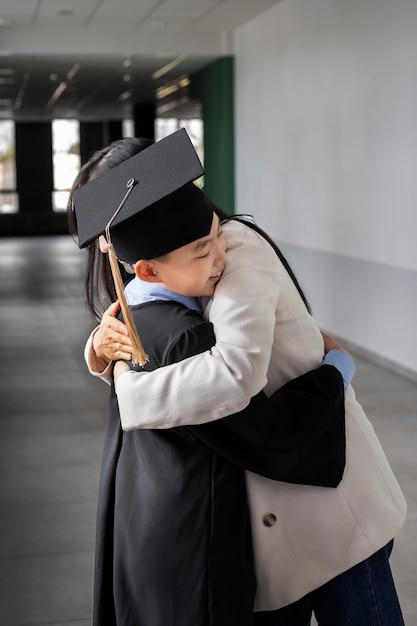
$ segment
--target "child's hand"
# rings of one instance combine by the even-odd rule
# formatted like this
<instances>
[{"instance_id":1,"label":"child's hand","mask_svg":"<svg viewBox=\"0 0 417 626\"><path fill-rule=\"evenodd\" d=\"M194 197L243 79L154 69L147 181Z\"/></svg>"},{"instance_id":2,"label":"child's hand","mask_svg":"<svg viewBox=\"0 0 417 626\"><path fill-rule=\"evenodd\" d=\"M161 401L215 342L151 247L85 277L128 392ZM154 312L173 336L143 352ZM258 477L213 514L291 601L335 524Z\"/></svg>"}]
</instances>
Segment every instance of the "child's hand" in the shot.
<instances>
[{"instance_id":1,"label":"child's hand","mask_svg":"<svg viewBox=\"0 0 417 626\"><path fill-rule=\"evenodd\" d=\"M98 359L107 361L107 362L119 360L130 360L132 356L132 348L127 329L124 323L116 318L120 308L120 304L117 300L115 303L111 304L104 314L100 324L93 336L93 349Z\"/></svg>"},{"instance_id":2,"label":"child's hand","mask_svg":"<svg viewBox=\"0 0 417 626\"><path fill-rule=\"evenodd\" d=\"M335 349L341 350L349 354L347 350L346 350L333 338L329 336L324 333L322 333L323 339L324 340L325 354L327 354L330 350Z\"/></svg>"}]
</instances>

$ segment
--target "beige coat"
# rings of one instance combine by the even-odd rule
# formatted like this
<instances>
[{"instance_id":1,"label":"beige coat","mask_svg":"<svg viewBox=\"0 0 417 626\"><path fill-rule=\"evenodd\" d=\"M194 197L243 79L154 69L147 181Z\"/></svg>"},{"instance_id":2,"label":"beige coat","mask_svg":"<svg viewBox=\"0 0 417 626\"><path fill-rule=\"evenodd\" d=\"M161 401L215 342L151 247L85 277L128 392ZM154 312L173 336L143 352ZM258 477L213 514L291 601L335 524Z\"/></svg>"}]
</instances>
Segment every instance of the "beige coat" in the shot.
<instances>
[{"instance_id":1,"label":"beige coat","mask_svg":"<svg viewBox=\"0 0 417 626\"><path fill-rule=\"evenodd\" d=\"M287 381L321 365L324 349L322 337L316 322L308 313L289 276L269 244L249 228L236 221L224 226L228 249L227 268L205 313L214 324L217 343L211 351L147 374L126 373L119 378L117 390L123 428L165 428L190 423L201 423L217 419L244 408L251 397L262 389L269 395ZM406 514L405 500L372 427L350 387L346 399L347 445L347 463L343 480L336 489L281 483L247 472L247 485L251 515L258 586L255 610L273 610L292 602L369 556L387 543L403 524Z\"/></svg>"}]
</instances>

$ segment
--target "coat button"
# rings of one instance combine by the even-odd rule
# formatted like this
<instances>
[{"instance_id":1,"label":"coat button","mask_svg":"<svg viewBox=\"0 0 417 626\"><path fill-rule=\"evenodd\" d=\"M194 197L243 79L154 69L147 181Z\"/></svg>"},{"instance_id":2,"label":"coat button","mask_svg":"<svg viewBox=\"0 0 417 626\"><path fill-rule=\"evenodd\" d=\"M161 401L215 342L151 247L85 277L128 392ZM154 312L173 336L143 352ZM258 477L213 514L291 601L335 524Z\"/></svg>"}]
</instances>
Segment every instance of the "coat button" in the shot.
<instances>
[{"instance_id":1,"label":"coat button","mask_svg":"<svg viewBox=\"0 0 417 626\"><path fill-rule=\"evenodd\" d=\"M265 514L263 518L263 524L268 527L271 527L275 525L277 521L277 517L273 514L271 513L267 513L269 514Z\"/></svg>"}]
</instances>

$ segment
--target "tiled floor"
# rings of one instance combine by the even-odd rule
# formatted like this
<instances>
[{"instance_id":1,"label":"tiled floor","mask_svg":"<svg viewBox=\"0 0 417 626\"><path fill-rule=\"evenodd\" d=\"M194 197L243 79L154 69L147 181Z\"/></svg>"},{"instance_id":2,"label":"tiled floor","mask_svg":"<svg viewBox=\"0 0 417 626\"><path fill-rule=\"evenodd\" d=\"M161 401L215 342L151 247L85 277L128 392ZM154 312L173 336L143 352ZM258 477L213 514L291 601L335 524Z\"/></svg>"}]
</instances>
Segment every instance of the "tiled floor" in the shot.
<instances>
[{"instance_id":1,"label":"tiled floor","mask_svg":"<svg viewBox=\"0 0 417 626\"><path fill-rule=\"evenodd\" d=\"M82 357L84 340L93 324L83 303L82 286L84 257L69 237L0 239L0 534L0 626L86 626L90 624L96 498L107 394L105 386L88 375ZM410 512L406 524L397 538L392 562L407 626L417 626L417 384L358 358L355 385L359 397L373 422L406 495Z\"/></svg>"}]
</instances>

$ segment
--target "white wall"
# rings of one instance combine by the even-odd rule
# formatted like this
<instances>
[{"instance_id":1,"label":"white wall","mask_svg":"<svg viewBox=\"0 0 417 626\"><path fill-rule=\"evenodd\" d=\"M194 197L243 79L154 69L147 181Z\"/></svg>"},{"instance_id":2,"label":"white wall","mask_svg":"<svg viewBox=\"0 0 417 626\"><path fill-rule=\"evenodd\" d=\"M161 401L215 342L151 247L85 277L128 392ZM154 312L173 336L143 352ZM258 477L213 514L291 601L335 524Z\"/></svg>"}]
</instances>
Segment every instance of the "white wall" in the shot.
<instances>
[{"instance_id":1,"label":"white wall","mask_svg":"<svg viewBox=\"0 0 417 626\"><path fill-rule=\"evenodd\" d=\"M323 328L399 366L417 373L417 57L417 1L409 0L283 0L274 7L235 33L236 71L237 210L249 212L280 243L292 262L314 306L316 317Z\"/></svg>"}]
</instances>

